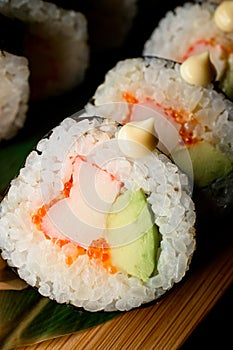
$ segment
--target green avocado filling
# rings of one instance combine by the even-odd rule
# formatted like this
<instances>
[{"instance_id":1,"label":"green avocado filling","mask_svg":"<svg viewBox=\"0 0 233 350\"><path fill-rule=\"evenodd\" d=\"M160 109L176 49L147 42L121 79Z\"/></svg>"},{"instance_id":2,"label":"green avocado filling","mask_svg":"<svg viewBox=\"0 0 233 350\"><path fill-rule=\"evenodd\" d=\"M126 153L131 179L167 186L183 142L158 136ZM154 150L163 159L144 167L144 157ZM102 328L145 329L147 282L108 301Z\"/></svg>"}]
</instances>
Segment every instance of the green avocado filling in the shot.
<instances>
[{"instance_id":1,"label":"green avocado filling","mask_svg":"<svg viewBox=\"0 0 233 350\"><path fill-rule=\"evenodd\" d=\"M185 172L191 177L193 176L194 182L198 187L204 187L209 185L215 180L228 174L232 171L232 162L219 150L207 141L202 141L195 144L188 148L190 159L187 159L187 149L180 149L175 152L172 156L176 164ZM191 168L189 165L189 161L191 158ZM193 174L190 172L193 171Z\"/></svg>"},{"instance_id":2,"label":"green avocado filling","mask_svg":"<svg viewBox=\"0 0 233 350\"><path fill-rule=\"evenodd\" d=\"M228 65L226 70L225 71L225 72L220 80L219 85L220 88L225 94L229 99L233 101L233 61L232 56L231 58L228 62Z\"/></svg>"},{"instance_id":3,"label":"green avocado filling","mask_svg":"<svg viewBox=\"0 0 233 350\"><path fill-rule=\"evenodd\" d=\"M107 225L106 238L111 247L111 252L112 264L116 266L122 271L130 275L137 277L143 281L146 282L152 274L156 272L158 257L160 238L160 234L157 227L154 222L153 216L145 194L140 188L139 190L133 191L127 190L118 196L116 200L113 204L109 213L106 219Z\"/></svg>"}]
</instances>

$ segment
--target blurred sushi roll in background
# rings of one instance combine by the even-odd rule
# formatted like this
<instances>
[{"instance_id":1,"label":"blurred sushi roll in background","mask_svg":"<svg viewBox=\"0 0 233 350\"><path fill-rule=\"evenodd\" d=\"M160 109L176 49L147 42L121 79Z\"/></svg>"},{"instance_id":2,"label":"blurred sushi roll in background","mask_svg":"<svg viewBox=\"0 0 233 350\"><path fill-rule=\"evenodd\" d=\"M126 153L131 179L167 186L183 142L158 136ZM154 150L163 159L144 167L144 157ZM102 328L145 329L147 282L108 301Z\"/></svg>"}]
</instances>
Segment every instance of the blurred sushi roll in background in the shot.
<instances>
[{"instance_id":1,"label":"blurred sushi roll in background","mask_svg":"<svg viewBox=\"0 0 233 350\"><path fill-rule=\"evenodd\" d=\"M126 311L155 300L172 288L174 284L182 280L189 268L195 248L195 223L196 217L194 204L191 198L191 190L188 179L168 158L156 149L157 139L153 132L153 120L146 121L147 126L133 123L125 139L125 128L112 119L82 117L84 119L67 118L59 125L53 129L50 135L39 142L35 150L30 153L17 178L12 181L9 191L0 204L0 246L2 257L18 271L19 276L43 295L62 303L68 303L92 312L100 310L111 311L115 310Z\"/></svg>"},{"instance_id":2,"label":"blurred sushi roll in background","mask_svg":"<svg viewBox=\"0 0 233 350\"><path fill-rule=\"evenodd\" d=\"M125 41L130 30L138 10L137 4L138 0L97 0L99 1L91 0L82 1L78 0L65 1L67 0L51 0L51 2L55 3L59 6L66 8L72 8L83 13L86 17L88 22L88 28L89 42L92 49L97 50L116 48L121 47Z\"/></svg>"},{"instance_id":3,"label":"blurred sushi roll in background","mask_svg":"<svg viewBox=\"0 0 233 350\"><path fill-rule=\"evenodd\" d=\"M197 1L193 3L187 2L167 12L165 16L161 19L149 38L145 43L143 51L143 55L148 56L158 56L177 61L182 62L192 55L199 54L205 51L209 51L211 60L216 68L217 74L218 87L232 100L233 98L233 8L233 1L218 1L218 3L211 1Z\"/></svg>"},{"instance_id":4,"label":"blurred sushi roll in background","mask_svg":"<svg viewBox=\"0 0 233 350\"><path fill-rule=\"evenodd\" d=\"M141 120L151 117L155 118L155 130L160 141L158 147L175 161L194 181L195 186L199 188L207 187L220 178L225 178L232 172L233 158L233 103L222 94L215 91L214 86L210 81L204 81L204 85L197 83L191 84L186 81L181 73L183 64L159 58L149 57L145 58L133 58L120 61L106 75L104 81L97 89L91 102L87 104L86 109L89 113L101 114L105 116L112 114L116 120L123 124L136 120ZM232 180L228 189L228 194L231 198L229 203L232 203ZM206 75L210 80L215 75ZM221 199L227 198L225 191ZM187 150L190 157L187 157ZM208 59L208 55L204 58Z\"/></svg>"},{"instance_id":5,"label":"blurred sushi roll in background","mask_svg":"<svg viewBox=\"0 0 233 350\"><path fill-rule=\"evenodd\" d=\"M17 45L16 50L20 50L20 55L24 56L29 60L31 99L39 99L62 94L76 86L82 82L89 64L89 51L87 27L87 20L83 14L72 10L66 10L58 7L54 4L39 0L12 0L0 0L0 11L1 21L9 30L3 33L7 35L0 40L4 43L9 39L11 46ZM8 38L7 34L11 32L15 35ZM13 30L10 29L12 25Z\"/></svg>"},{"instance_id":6,"label":"blurred sushi roll in background","mask_svg":"<svg viewBox=\"0 0 233 350\"><path fill-rule=\"evenodd\" d=\"M29 97L30 96L29 79L30 74L28 64L28 60L24 57L14 55L5 51L0 51L0 141L10 139L15 136L20 129L24 126L27 114Z\"/></svg>"}]
</instances>

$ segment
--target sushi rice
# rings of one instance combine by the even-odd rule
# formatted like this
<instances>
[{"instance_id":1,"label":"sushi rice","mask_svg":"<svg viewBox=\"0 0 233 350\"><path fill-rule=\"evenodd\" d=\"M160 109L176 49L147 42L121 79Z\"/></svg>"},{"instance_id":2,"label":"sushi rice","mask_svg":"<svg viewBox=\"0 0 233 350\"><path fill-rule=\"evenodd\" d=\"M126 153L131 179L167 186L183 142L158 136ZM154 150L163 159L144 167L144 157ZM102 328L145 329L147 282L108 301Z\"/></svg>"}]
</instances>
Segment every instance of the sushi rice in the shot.
<instances>
[{"instance_id":1,"label":"sushi rice","mask_svg":"<svg viewBox=\"0 0 233 350\"><path fill-rule=\"evenodd\" d=\"M183 278L189 267L195 248L195 210L188 178L163 154L156 150L141 158L132 158L125 156L117 145L117 136L121 127L115 120L107 118L86 118L85 112L82 118L66 118L61 124L54 128L49 136L41 140L27 158L25 165L11 184L7 194L0 204L0 244L1 254L8 264L16 269L20 277L30 285L38 289L41 294L62 303L70 304L93 312L101 310L110 311L117 310L126 311L157 299ZM102 193L101 201L114 202L116 196L128 190L133 191L142 188L153 216L153 221L158 228L161 235L158 260L156 270L148 279L144 281L117 268L112 269L111 260L107 268L100 259L87 254L94 238L102 240L106 227L100 232L94 226L94 216L89 217L86 225L94 231L94 236L85 236L80 244L71 222L66 222L61 230L58 226L66 221L59 219L59 204L67 213L73 209L65 201L72 200L70 193L75 190L77 178L79 178L79 190L85 197L85 191L96 185L96 189L86 199L90 207L98 205L98 194ZM104 184L95 183L95 176L88 172L86 178L76 174L79 163L86 164L88 171L94 167L99 170L106 180ZM116 183L117 194L110 199L104 197L108 190L108 184ZM53 208L56 208L54 217L50 220L49 215ZM111 258L111 249L115 248L110 246L107 250ZM73 175L73 182L69 181ZM107 208L104 215L108 212Z\"/></svg>"},{"instance_id":2,"label":"sushi rice","mask_svg":"<svg viewBox=\"0 0 233 350\"><path fill-rule=\"evenodd\" d=\"M31 98L36 99L59 95L77 86L83 81L87 69L89 65L89 51L87 21L84 15L80 12L60 8L54 4L45 1L37 0L17 0L13 1L7 0L0 0L0 14L11 21L17 21L21 24L23 40L22 55L28 58L31 75L30 78ZM16 41L18 34L16 32Z\"/></svg>"},{"instance_id":3,"label":"sushi rice","mask_svg":"<svg viewBox=\"0 0 233 350\"><path fill-rule=\"evenodd\" d=\"M164 144L169 145L167 153L175 159L177 148L190 149L201 141L207 142L226 156L231 164L233 159L233 103L222 94L215 91L213 84L206 86L200 86L192 85L183 80L180 73L180 63L156 57L147 57L143 58L132 58L119 61L106 75L103 83L97 88L91 101L85 107L88 113L106 116L111 115L122 124L135 120L142 120L154 115L155 121L155 129L162 144L158 146L165 153ZM194 182L197 180L194 175Z\"/></svg>"},{"instance_id":4,"label":"sushi rice","mask_svg":"<svg viewBox=\"0 0 233 350\"><path fill-rule=\"evenodd\" d=\"M29 79L30 71L29 73L28 61L25 57L17 56L5 51L0 52L0 140L9 139L15 136L19 130L23 127L26 119L28 107L28 102L30 94Z\"/></svg>"},{"instance_id":5,"label":"sushi rice","mask_svg":"<svg viewBox=\"0 0 233 350\"><path fill-rule=\"evenodd\" d=\"M232 81L231 76L233 57L233 33L221 30L216 24L214 15L218 5L212 1L198 1L194 2L185 2L182 6L178 6L172 10L168 11L164 17L159 22L150 36L146 41L144 45L143 52L143 56L155 56L173 60L179 62L183 62L189 57L207 50L209 51L211 60L216 68L217 74L216 80L220 82L219 86L230 99L233 99L232 90ZM231 84L231 89L227 85Z\"/></svg>"}]
</instances>

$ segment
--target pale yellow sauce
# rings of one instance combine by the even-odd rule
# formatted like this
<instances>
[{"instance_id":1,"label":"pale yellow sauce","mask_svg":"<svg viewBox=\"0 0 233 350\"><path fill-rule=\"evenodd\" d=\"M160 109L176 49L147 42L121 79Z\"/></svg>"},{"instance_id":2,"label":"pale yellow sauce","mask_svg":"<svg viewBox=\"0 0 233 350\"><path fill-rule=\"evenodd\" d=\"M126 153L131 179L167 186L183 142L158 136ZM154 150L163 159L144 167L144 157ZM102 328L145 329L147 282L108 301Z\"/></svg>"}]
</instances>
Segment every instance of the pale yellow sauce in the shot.
<instances>
[{"instance_id":1,"label":"pale yellow sauce","mask_svg":"<svg viewBox=\"0 0 233 350\"><path fill-rule=\"evenodd\" d=\"M223 1L216 9L214 15L214 19L215 23L219 29L225 32L232 32L233 30L233 1Z\"/></svg>"},{"instance_id":2,"label":"pale yellow sauce","mask_svg":"<svg viewBox=\"0 0 233 350\"><path fill-rule=\"evenodd\" d=\"M136 121L130 122L124 125L120 130L118 134L119 146L123 153L130 157L139 158L144 156L155 149L157 145L158 141L157 137L155 136L154 123L154 118L150 118L140 121Z\"/></svg>"},{"instance_id":3,"label":"pale yellow sauce","mask_svg":"<svg viewBox=\"0 0 233 350\"><path fill-rule=\"evenodd\" d=\"M214 81L216 77L216 70L210 59L209 53L210 52L207 51L203 52L203 53L191 56L188 58L181 64L180 71L181 76L184 80L193 85L205 86Z\"/></svg>"}]
</instances>

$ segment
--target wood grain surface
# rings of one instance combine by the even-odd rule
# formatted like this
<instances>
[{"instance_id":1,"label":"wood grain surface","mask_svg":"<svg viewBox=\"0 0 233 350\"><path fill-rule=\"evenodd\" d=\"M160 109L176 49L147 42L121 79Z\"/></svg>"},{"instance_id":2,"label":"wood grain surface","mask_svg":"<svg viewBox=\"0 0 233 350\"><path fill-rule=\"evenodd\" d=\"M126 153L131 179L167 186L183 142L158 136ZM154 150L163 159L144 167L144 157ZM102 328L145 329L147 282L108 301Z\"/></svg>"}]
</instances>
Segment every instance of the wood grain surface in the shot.
<instances>
[{"instance_id":1,"label":"wood grain surface","mask_svg":"<svg viewBox=\"0 0 233 350\"><path fill-rule=\"evenodd\" d=\"M227 288L233 281L233 244L232 242L223 249L220 249L202 264L198 264L191 268L182 282L178 284L164 297L156 303L152 305L125 313L114 319L94 328L71 335L49 340L30 346L19 347L18 350L87 350L130 349L134 350L138 349L149 350L174 350L180 347L195 328L206 315L219 299Z\"/></svg>"}]
</instances>

